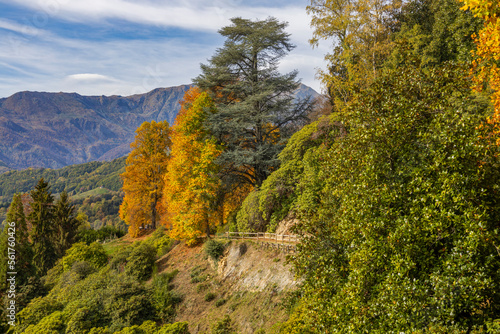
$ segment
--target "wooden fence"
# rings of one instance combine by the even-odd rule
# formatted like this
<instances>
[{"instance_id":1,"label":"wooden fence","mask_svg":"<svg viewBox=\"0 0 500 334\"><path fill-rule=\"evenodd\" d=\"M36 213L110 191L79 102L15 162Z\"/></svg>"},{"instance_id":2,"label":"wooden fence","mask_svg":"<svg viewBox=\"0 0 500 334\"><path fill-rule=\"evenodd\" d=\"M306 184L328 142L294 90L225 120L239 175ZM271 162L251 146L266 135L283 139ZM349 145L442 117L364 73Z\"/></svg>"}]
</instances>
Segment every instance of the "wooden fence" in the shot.
<instances>
[{"instance_id":1,"label":"wooden fence","mask_svg":"<svg viewBox=\"0 0 500 334\"><path fill-rule=\"evenodd\" d=\"M272 242L281 243L291 243L295 244L299 242L299 236L295 235L285 235L273 233L253 232L226 232L217 236L228 239L247 239L264 240Z\"/></svg>"},{"instance_id":2,"label":"wooden fence","mask_svg":"<svg viewBox=\"0 0 500 334\"><path fill-rule=\"evenodd\" d=\"M300 237L296 235L284 235L273 233L239 232L224 232L226 233L216 235L220 238L233 239L248 239L255 240L260 246L264 248L268 248L280 250L288 252L296 252L296 244L300 241Z\"/></svg>"}]
</instances>

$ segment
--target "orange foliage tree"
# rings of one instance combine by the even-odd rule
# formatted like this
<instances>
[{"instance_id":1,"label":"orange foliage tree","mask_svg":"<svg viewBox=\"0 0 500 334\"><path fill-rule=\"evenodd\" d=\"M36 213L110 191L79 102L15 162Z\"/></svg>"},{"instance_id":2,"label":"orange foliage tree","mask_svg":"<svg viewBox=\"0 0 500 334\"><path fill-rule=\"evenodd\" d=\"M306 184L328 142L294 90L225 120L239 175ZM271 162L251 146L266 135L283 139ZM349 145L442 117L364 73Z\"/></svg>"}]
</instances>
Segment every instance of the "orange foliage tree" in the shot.
<instances>
[{"instance_id":1,"label":"orange foliage tree","mask_svg":"<svg viewBox=\"0 0 500 334\"><path fill-rule=\"evenodd\" d=\"M194 88L185 93L181 109L173 126L172 141L172 157L168 165L165 179L164 204L168 212L165 218L171 227L171 237L180 240L185 240L189 244L195 243L196 239L204 234L210 235L210 229L225 222L228 216L239 204L246 193L242 194L239 188L230 193L223 188L219 173L222 169L214 162L223 150L222 146L217 144L204 125L207 115L216 112L215 105L206 92L200 92L199 88Z\"/></svg>"},{"instance_id":2,"label":"orange foliage tree","mask_svg":"<svg viewBox=\"0 0 500 334\"><path fill-rule=\"evenodd\" d=\"M131 145L132 150L129 154L126 161L126 170L121 176L123 183L123 189L125 196L120 209L120 216L129 226L129 234L133 237L138 236L141 227L149 225L154 229L159 221L160 215L164 213L163 201L162 200L164 184L163 175L166 169L167 163L170 157L170 151L171 141L170 137L171 131L169 124L165 121L157 122L153 121L150 123L145 121L136 131L135 141Z\"/></svg>"},{"instance_id":3,"label":"orange foliage tree","mask_svg":"<svg viewBox=\"0 0 500 334\"><path fill-rule=\"evenodd\" d=\"M474 79L476 91L480 91L487 87L492 91L491 98L495 111L493 116L488 122L494 125L496 135L500 134L500 3L496 0L461 0L465 5L460 9L465 10L470 10L478 17L484 19L484 27L479 32L477 36L473 36L475 39L477 48L474 52L475 58L473 62L473 71L475 75ZM497 144L500 144L500 137L497 136Z\"/></svg>"}]
</instances>

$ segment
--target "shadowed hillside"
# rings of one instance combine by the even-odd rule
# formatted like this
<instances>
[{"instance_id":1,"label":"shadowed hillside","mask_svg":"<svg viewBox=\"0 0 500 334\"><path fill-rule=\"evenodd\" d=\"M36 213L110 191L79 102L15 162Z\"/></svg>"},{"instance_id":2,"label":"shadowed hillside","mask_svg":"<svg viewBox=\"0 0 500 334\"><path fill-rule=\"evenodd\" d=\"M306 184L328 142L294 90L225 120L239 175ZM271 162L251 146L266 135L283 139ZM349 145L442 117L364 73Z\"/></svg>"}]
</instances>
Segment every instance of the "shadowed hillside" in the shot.
<instances>
[{"instance_id":1,"label":"shadowed hillside","mask_svg":"<svg viewBox=\"0 0 500 334\"><path fill-rule=\"evenodd\" d=\"M127 154L137 127L145 121L159 121L166 120L172 124L180 107L178 103L189 86L184 85L175 87L155 89L149 93L125 97L119 96L84 96L74 93L21 92L0 100L0 170L34 167L60 168L68 165L96 160L110 160Z\"/></svg>"}]
</instances>

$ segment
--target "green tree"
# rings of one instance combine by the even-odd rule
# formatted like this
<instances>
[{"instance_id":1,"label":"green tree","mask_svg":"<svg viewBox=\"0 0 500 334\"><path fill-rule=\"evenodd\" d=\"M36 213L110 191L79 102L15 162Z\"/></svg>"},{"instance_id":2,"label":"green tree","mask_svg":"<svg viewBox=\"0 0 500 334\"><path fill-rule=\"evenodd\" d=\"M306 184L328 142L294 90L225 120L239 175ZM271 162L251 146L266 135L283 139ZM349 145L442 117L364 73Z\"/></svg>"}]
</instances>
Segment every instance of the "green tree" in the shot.
<instances>
[{"instance_id":1,"label":"green tree","mask_svg":"<svg viewBox=\"0 0 500 334\"><path fill-rule=\"evenodd\" d=\"M304 172L304 163L306 155L310 154L314 154L314 151L328 143L333 138L329 138L330 131L335 128L330 122L328 118L325 117L320 120L307 125L290 138L285 148L279 153L280 168L275 171L265 180L260 188L255 190L249 194L242 204L241 210L238 212L237 221L239 231L263 231L274 232L279 222L286 218L287 216L291 218L295 215L294 208L298 196L297 185Z\"/></svg>"},{"instance_id":2,"label":"green tree","mask_svg":"<svg viewBox=\"0 0 500 334\"><path fill-rule=\"evenodd\" d=\"M305 157L304 172L299 184L297 205L303 223L298 227L304 238L295 257L298 273L304 276L302 314L293 317L305 327L301 332L453 333L478 331L492 319L500 318L500 271L498 217L500 213L498 157L486 138L489 129L480 126L491 112L486 99L472 95L464 70L449 65L442 68L423 69L411 66L393 71L377 80L369 89L357 96L345 113L333 116L339 122L337 139L325 148ZM348 130L342 134L343 126Z\"/></svg>"},{"instance_id":3,"label":"green tree","mask_svg":"<svg viewBox=\"0 0 500 334\"><path fill-rule=\"evenodd\" d=\"M43 276L53 266L57 259L56 249L54 245L56 240L57 230L54 220L54 200L47 182L42 177L36 186L30 193L33 200L31 204L32 212L29 214L28 219L32 226L30 237L32 243L34 255L33 260L38 275Z\"/></svg>"},{"instance_id":4,"label":"green tree","mask_svg":"<svg viewBox=\"0 0 500 334\"><path fill-rule=\"evenodd\" d=\"M398 25L393 37L398 45L403 45L426 66L436 66L448 61L470 61L472 57L471 52L475 47L471 36L480 30L481 20L473 16L471 12L460 11L459 4L454 0L414 0L408 2L402 7L401 12L397 15ZM395 48L389 62L389 66L397 65L397 59L401 60L401 48Z\"/></svg>"},{"instance_id":5,"label":"green tree","mask_svg":"<svg viewBox=\"0 0 500 334\"><path fill-rule=\"evenodd\" d=\"M67 249L74 243L80 223L76 216L76 211L74 206L69 202L69 198L67 192L63 191L56 203L54 208L55 222L57 229L57 235L58 239L56 244L58 257L62 257Z\"/></svg>"},{"instance_id":6,"label":"green tree","mask_svg":"<svg viewBox=\"0 0 500 334\"><path fill-rule=\"evenodd\" d=\"M23 286L34 273L32 262L33 255L30 243L28 237L28 233L24 208L21 197L21 194L15 194L12 201L6 216L6 224L0 240L0 250L7 260L8 257L9 239L14 241L15 246L10 248L15 250L15 259L14 270L8 270L8 262L4 261L0 265L0 276L2 284L2 287L4 287L6 275L7 271L15 271L19 273L16 276L16 284L19 286Z\"/></svg>"},{"instance_id":7,"label":"green tree","mask_svg":"<svg viewBox=\"0 0 500 334\"><path fill-rule=\"evenodd\" d=\"M209 116L207 122L208 129L224 146L224 150L216 161L223 166L222 174L234 181L259 187L275 167L279 166L277 156L297 122L304 120L313 106L309 99L294 102L293 91L299 87L296 71L283 75L277 71L278 64L285 55L294 48L289 38L289 34L285 32L286 23L280 23L274 17L261 21L253 21L241 18L232 18L232 25L224 27L218 32L226 38L223 48L218 49L207 65L201 65L202 74L193 81L203 90L210 91L217 107L217 113Z\"/></svg>"},{"instance_id":8,"label":"green tree","mask_svg":"<svg viewBox=\"0 0 500 334\"><path fill-rule=\"evenodd\" d=\"M317 46L320 40L333 40L332 52L325 55L325 59L328 63L328 71L319 71L319 75L329 94L332 104L336 111L340 111L345 104L349 101L356 90L367 85L379 76L382 66L392 50L393 42L391 38L391 34L396 22L393 13L398 12L403 2L399 0L311 0L311 4L307 7L307 11L311 16L311 25L314 29L313 37L310 41L311 45Z\"/></svg>"}]
</instances>

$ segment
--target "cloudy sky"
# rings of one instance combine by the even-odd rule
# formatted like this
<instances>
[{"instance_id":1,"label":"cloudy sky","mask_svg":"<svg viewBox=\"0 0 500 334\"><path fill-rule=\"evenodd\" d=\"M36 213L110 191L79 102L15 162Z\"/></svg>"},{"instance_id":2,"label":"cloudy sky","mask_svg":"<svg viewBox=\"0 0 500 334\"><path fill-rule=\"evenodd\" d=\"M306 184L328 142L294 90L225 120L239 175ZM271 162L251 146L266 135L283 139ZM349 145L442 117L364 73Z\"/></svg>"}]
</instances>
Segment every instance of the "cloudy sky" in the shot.
<instances>
[{"instance_id":1,"label":"cloudy sky","mask_svg":"<svg viewBox=\"0 0 500 334\"><path fill-rule=\"evenodd\" d=\"M312 49L307 41L312 35L309 18L305 10L309 0L217 0L211 1L189 0L0 0L0 98L9 96L18 91L76 92L85 95L129 95L146 92L158 87L167 87L190 83L200 72L200 63L205 63L223 43L224 39L216 32L222 27L230 23L229 18L237 16L252 19L264 19L270 16L289 22L288 30L292 41L297 47L282 61L280 70L285 73L297 68L302 82L320 92L320 84L315 78L316 68L324 68L323 56L327 51L328 44Z\"/></svg>"}]
</instances>

